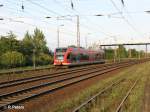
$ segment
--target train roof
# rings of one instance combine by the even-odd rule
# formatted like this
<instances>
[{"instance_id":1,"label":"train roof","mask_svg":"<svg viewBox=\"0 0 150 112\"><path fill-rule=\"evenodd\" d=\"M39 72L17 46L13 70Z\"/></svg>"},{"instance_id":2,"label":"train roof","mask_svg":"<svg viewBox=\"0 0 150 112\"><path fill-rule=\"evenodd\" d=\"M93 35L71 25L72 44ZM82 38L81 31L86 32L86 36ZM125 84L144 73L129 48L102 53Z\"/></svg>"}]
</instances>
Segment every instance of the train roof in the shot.
<instances>
[{"instance_id":1,"label":"train roof","mask_svg":"<svg viewBox=\"0 0 150 112\"><path fill-rule=\"evenodd\" d=\"M101 49L97 50L86 49L82 47L77 48L79 47L59 47L61 48L56 48L56 52L58 50L63 50L68 51L66 50L74 51L81 50L79 51L88 52L103 52L105 51Z\"/></svg>"}]
</instances>

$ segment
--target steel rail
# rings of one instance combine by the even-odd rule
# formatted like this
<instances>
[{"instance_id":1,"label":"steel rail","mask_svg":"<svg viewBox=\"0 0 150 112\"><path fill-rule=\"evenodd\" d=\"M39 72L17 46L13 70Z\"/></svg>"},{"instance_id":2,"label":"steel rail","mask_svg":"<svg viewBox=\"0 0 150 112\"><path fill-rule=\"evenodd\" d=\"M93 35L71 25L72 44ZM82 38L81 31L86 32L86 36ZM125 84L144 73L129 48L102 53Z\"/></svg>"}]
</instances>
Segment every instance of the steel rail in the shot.
<instances>
[{"instance_id":1,"label":"steel rail","mask_svg":"<svg viewBox=\"0 0 150 112\"><path fill-rule=\"evenodd\" d=\"M121 110L123 105L127 99L134 88L140 79L141 78L137 78L131 87L128 91L124 98L123 98L121 102L118 106L115 112L120 112L120 110Z\"/></svg>"},{"instance_id":2,"label":"steel rail","mask_svg":"<svg viewBox=\"0 0 150 112\"><path fill-rule=\"evenodd\" d=\"M39 78L51 75L56 75L57 74L64 73L72 71L72 72L75 71L80 70L78 71L82 70L86 69L85 70L90 67L92 68L92 65L89 66L83 67L71 69L67 70L69 69L62 71L55 72L53 73L43 74L39 76L34 76L25 78L17 79L9 81L1 82L0 83L1 86L0 87L5 84L7 84L14 83L14 82L27 80L35 78ZM105 64L95 65L94 68L96 67L103 66L108 66L114 64L124 63L128 63L130 61L123 61L125 62L113 63L109 63ZM135 60L131 61L133 62L137 61Z\"/></svg>"},{"instance_id":3,"label":"steel rail","mask_svg":"<svg viewBox=\"0 0 150 112\"><path fill-rule=\"evenodd\" d=\"M91 71L92 72L85 73L75 76L66 77L61 79L56 80L42 84L34 86L28 88L24 88L16 91L17 92L10 92L6 94L0 94L0 98L4 97L5 95L5 97L9 95L11 95L15 93L15 94L21 92L21 91L30 90L34 88L36 88L43 87L43 86L55 84L60 82L72 79L77 78L79 77L88 75L93 73L100 72L105 70L110 69L113 67L120 67L120 65L116 65L118 66L113 66L107 67L103 69ZM123 65L123 66L127 66L130 64L125 64L127 65Z\"/></svg>"},{"instance_id":4,"label":"steel rail","mask_svg":"<svg viewBox=\"0 0 150 112\"><path fill-rule=\"evenodd\" d=\"M38 71L46 69L53 69L55 67L45 67L43 68L28 69L18 70L13 70L4 72L0 72L0 75L7 74L17 73L21 73L31 71Z\"/></svg>"},{"instance_id":5,"label":"steel rail","mask_svg":"<svg viewBox=\"0 0 150 112\"><path fill-rule=\"evenodd\" d=\"M0 86L1 84L11 83L11 82L22 81L22 80L27 80L31 78L45 77L44 76L53 75L53 74L64 73L64 72L76 71L76 70L82 70L82 69L86 69L87 67L83 67L83 68L81 67L80 68L70 69L69 70L64 70L64 71L57 71L53 73L48 73L41 76L41 75L40 76L32 76L32 77L28 77L28 78L21 78L21 79L11 80L11 81L0 82ZM104 66L107 65L107 64L104 64ZM100 65L97 65L97 66L100 66ZM101 64L102 66L103 64ZM109 64L108 64L109 65Z\"/></svg>"},{"instance_id":6,"label":"steel rail","mask_svg":"<svg viewBox=\"0 0 150 112\"><path fill-rule=\"evenodd\" d=\"M125 80L125 78L121 79L120 79L115 82L114 82L106 87L96 94L90 98L86 101L84 102L73 110L72 112L79 112L81 108L85 107L86 105L90 103L94 100L99 96L101 95L110 89L119 84L121 84L119 83Z\"/></svg>"},{"instance_id":7,"label":"steel rail","mask_svg":"<svg viewBox=\"0 0 150 112\"><path fill-rule=\"evenodd\" d=\"M117 69L122 68L128 65L121 65L123 66L112 68L111 68L100 73L97 73L93 75L93 74L86 77L85 76L81 78L82 77L79 77L76 79L72 81L71 80L67 81L69 82L63 83L60 82L60 86L58 83L59 86L56 86L56 85L52 87L50 85L50 89L47 89L47 87L42 90L43 89L41 87L38 89L42 89L41 90L37 90L36 92L35 88L32 88L34 91L35 89L35 92L31 91L31 89L28 91L24 90L21 91L17 93L13 93L5 96L6 95L2 96L1 95L0 108L0 109L4 109L7 105L9 105L13 104L18 103L25 100L36 97L37 96L42 95L46 93L53 92L64 87L69 86L71 85L82 81L85 80L95 77L99 75L113 71ZM17 98L18 97L20 98Z\"/></svg>"},{"instance_id":8,"label":"steel rail","mask_svg":"<svg viewBox=\"0 0 150 112\"><path fill-rule=\"evenodd\" d=\"M4 75L5 74L6 75L7 74L20 73L32 71L38 71L48 69L57 69L55 70L60 69L69 68L66 66L62 66L56 67L58 66L53 66L51 67L45 67L41 68L29 69L18 70L14 70L3 72L0 71L0 75ZM75 68L80 67L80 68L83 67L83 66L75 66ZM95 63L95 65L101 64L103 63ZM89 64L85 65L88 66L93 65L91 64L87 65ZM109 63L108 62L108 64L109 64ZM86 66L84 66L84 67L85 67Z\"/></svg>"},{"instance_id":9,"label":"steel rail","mask_svg":"<svg viewBox=\"0 0 150 112\"><path fill-rule=\"evenodd\" d=\"M79 112L81 109L82 108L86 106L86 105L90 103L94 100L99 96L105 92L109 89L111 89L116 83L117 85L117 82L119 83L119 81L116 81L115 83L113 83L105 88L101 91L95 95L91 97L91 98L84 102L73 110L72 112ZM128 97L132 91L133 89L136 85L140 78L137 78L136 80L127 93L117 108L115 112L120 112L121 108L123 105L125 101Z\"/></svg>"},{"instance_id":10,"label":"steel rail","mask_svg":"<svg viewBox=\"0 0 150 112\"><path fill-rule=\"evenodd\" d=\"M71 71L63 72L65 71L61 72L57 72L50 74L52 75L48 74L39 76L27 78L16 80L0 83L0 89L3 88L14 86L21 84L23 84L35 81L42 80L49 78L50 79L51 78L60 77L58 76L68 75L72 73L77 73L83 71L95 69L95 68L100 67L102 68L117 65L115 64L107 64L105 65L101 66L103 65L96 66L89 68L81 68L76 70L76 69ZM121 64L123 63L118 63Z\"/></svg>"},{"instance_id":11,"label":"steel rail","mask_svg":"<svg viewBox=\"0 0 150 112\"><path fill-rule=\"evenodd\" d=\"M61 69L59 68L63 69L61 68L67 68L67 66L63 66L59 67L55 66L50 66L52 67L48 67L38 68L38 67L34 69L32 68L29 69L25 68L27 69L17 70L13 70L1 72L0 70L0 75L7 74L9 74L18 73L16 74L30 71L38 71L48 69ZM98 63L94 63L96 64L100 64L100 62ZM91 65L90 63L89 65ZM87 65L88 65L88 64L87 63Z\"/></svg>"}]
</instances>

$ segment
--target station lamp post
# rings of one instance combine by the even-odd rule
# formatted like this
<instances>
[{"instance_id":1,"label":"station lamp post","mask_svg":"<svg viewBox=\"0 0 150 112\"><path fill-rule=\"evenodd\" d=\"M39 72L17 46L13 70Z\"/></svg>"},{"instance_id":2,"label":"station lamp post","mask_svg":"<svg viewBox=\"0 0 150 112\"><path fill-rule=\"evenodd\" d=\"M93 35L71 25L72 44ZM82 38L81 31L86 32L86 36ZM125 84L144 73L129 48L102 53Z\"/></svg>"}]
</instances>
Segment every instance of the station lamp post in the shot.
<instances>
[{"instance_id":1,"label":"station lamp post","mask_svg":"<svg viewBox=\"0 0 150 112\"><path fill-rule=\"evenodd\" d=\"M58 49L60 46L60 27L65 25L62 25L64 24L60 25L57 25L57 45Z\"/></svg>"}]
</instances>

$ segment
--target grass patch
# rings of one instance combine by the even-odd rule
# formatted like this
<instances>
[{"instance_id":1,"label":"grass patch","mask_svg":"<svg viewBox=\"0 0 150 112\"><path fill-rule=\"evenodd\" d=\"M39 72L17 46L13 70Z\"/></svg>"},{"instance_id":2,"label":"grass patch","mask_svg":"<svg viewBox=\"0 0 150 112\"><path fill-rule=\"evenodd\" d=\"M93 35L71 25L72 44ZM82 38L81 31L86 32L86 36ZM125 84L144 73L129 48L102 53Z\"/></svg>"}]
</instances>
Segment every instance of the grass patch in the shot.
<instances>
[{"instance_id":1,"label":"grass patch","mask_svg":"<svg viewBox=\"0 0 150 112\"><path fill-rule=\"evenodd\" d=\"M143 68L143 72L141 72L141 78L137 85L136 85L134 89L131 93L126 102L126 106L127 105L125 109L124 108L124 112L141 112L142 110L143 103L144 93L145 86L147 79L148 78L150 73L149 66L147 65L146 67L146 64Z\"/></svg>"},{"instance_id":2,"label":"grass patch","mask_svg":"<svg viewBox=\"0 0 150 112\"><path fill-rule=\"evenodd\" d=\"M20 67L9 69L0 69L0 74L10 72L20 71L29 70L34 70L33 66L29 66L25 67ZM37 66L36 69L42 69L50 67L53 67L53 65L45 65L43 66Z\"/></svg>"}]
</instances>

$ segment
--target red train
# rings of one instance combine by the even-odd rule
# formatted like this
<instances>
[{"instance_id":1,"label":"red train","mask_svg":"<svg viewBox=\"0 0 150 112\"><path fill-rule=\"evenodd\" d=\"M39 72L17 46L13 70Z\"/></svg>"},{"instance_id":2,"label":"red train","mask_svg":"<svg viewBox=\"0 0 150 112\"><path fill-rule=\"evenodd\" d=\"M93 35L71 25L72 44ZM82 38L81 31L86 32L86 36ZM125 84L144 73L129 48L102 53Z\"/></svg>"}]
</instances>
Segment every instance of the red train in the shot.
<instances>
[{"instance_id":1,"label":"red train","mask_svg":"<svg viewBox=\"0 0 150 112\"><path fill-rule=\"evenodd\" d=\"M104 51L102 50L95 51L93 50L88 50L83 48L79 48L70 47L66 48L56 48L55 52L54 53L54 65L61 65L74 66L78 65L91 64L98 63L102 63L106 62L104 60Z\"/></svg>"}]
</instances>

